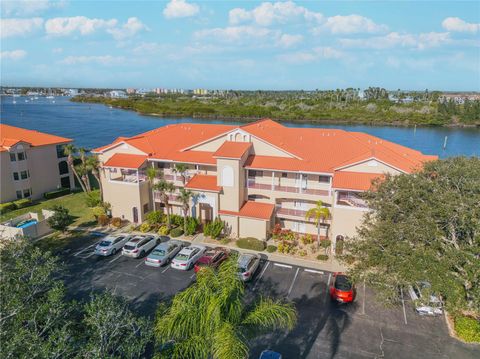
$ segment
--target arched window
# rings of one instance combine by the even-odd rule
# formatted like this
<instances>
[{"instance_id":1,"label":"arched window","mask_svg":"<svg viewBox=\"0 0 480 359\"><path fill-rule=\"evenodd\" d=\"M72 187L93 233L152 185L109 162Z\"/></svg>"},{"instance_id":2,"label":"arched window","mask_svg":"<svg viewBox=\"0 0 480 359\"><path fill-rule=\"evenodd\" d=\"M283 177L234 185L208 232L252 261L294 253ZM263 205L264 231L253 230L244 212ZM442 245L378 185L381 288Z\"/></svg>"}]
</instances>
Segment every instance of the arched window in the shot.
<instances>
[{"instance_id":1,"label":"arched window","mask_svg":"<svg viewBox=\"0 0 480 359\"><path fill-rule=\"evenodd\" d=\"M62 161L58 163L59 173L61 175L68 174L69 172L69 170L68 165L66 161Z\"/></svg>"},{"instance_id":2,"label":"arched window","mask_svg":"<svg viewBox=\"0 0 480 359\"><path fill-rule=\"evenodd\" d=\"M224 166L222 170L221 183L222 186L229 187L233 187L234 183L234 172L231 166Z\"/></svg>"},{"instance_id":3,"label":"arched window","mask_svg":"<svg viewBox=\"0 0 480 359\"><path fill-rule=\"evenodd\" d=\"M235 138L235 142L241 142L242 140L242 135L240 133L236 133Z\"/></svg>"},{"instance_id":4,"label":"arched window","mask_svg":"<svg viewBox=\"0 0 480 359\"><path fill-rule=\"evenodd\" d=\"M340 255L343 254L344 244L344 236L342 235L337 235L336 238L335 249L335 253L336 255Z\"/></svg>"}]
</instances>

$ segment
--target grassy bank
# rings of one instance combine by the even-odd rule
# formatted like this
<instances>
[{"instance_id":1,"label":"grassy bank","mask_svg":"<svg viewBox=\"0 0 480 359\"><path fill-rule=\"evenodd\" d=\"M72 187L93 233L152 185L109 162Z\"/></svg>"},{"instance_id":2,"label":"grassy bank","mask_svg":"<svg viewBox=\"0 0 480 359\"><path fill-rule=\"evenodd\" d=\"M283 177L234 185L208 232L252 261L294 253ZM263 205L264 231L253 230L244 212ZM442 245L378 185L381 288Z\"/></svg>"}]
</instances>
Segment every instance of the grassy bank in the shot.
<instances>
[{"instance_id":1,"label":"grassy bank","mask_svg":"<svg viewBox=\"0 0 480 359\"><path fill-rule=\"evenodd\" d=\"M75 102L99 103L148 115L189 117L211 119L231 119L239 121L248 121L266 117L281 121L317 123L343 123L406 126L413 125L436 126L469 126L480 125L480 102L476 101L466 107L461 105L450 104L446 105L432 101L428 102L417 102L405 104L398 104L385 99L380 100L341 102L317 98L261 97L248 96L244 97L226 98L161 97L133 97L125 99L114 99L101 97L77 96L71 100Z\"/></svg>"}]
</instances>

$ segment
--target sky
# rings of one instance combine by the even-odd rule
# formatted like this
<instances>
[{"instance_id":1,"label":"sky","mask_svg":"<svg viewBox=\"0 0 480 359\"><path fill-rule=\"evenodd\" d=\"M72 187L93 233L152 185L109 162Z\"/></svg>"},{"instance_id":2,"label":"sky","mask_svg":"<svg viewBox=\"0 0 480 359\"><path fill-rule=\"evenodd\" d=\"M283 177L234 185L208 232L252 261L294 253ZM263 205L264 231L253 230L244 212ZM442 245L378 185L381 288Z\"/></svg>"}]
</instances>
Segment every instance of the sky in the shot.
<instances>
[{"instance_id":1,"label":"sky","mask_svg":"<svg viewBox=\"0 0 480 359\"><path fill-rule=\"evenodd\" d=\"M1 5L1 84L5 86L31 86L133 88L188 88L266 90L303 90L377 86L389 89L472 91L480 91L480 1L474 1L229 1L172 0L168 1L116 1L56 0L16 1L2 0Z\"/></svg>"}]
</instances>

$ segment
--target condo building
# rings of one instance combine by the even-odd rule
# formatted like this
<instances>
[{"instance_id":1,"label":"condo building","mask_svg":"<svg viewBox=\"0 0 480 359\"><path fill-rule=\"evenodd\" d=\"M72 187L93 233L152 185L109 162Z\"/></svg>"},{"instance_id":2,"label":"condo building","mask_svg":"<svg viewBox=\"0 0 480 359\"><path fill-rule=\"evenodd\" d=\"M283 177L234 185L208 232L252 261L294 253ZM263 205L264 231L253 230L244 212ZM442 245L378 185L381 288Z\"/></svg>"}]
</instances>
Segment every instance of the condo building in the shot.
<instances>
[{"instance_id":1,"label":"condo building","mask_svg":"<svg viewBox=\"0 0 480 359\"><path fill-rule=\"evenodd\" d=\"M131 137L119 137L112 143L95 150L102 165L101 178L105 200L112 205L112 214L133 222L142 222L149 211L162 209L161 198L145 175L148 167L156 168L159 176L174 184L177 190L168 196L173 213L182 214L182 208L178 198L178 190L183 187L193 192L189 213L205 223L218 217L225 222L228 234L233 237L246 237L267 238L274 224L299 233L318 233L313 219L306 219L306 212L320 200L330 210L331 216L323 221L320 231L322 236L330 238L333 242L353 236L365 212L369 210L366 203L359 194L369 189L374 179L389 174L409 173L421 167L423 163L438 158L364 133L332 129L287 127L268 119L240 126L217 124L173 124ZM175 164L187 164L188 170L182 174L175 170Z\"/></svg>"},{"instance_id":2,"label":"condo building","mask_svg":"<svg viewBox=\"0 0 480 359\"><path fill-rule=\"evenodd\" d=\"M66 144L71 143L71 139L61 137L32 130L25 129L4 124L0 124L0 162L1 166L0 189L0 203L8 202L24 198L39 199L43 197L44 193L63 187L70 188L74 186L73 176L70 172L63 149Z\"/></svg>"}]
</instances>

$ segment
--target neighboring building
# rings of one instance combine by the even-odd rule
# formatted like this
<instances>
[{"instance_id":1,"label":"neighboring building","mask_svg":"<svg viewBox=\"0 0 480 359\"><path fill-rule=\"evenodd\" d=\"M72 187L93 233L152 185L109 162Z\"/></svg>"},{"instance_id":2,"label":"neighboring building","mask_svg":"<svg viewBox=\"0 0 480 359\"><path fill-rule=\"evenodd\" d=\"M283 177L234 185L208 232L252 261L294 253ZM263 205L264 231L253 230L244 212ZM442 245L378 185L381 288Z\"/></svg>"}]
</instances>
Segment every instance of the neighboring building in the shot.
<instances>
[{"instance_id":1,"label":"neighboring building","mask_svg":"<svg viewBox=\"0 0 480 359\"><path fill-rule=\"evenodd\" d=\"M0 124L0 145L1 179L0 203L26 198L38 199L43 197L44 193L63 187L68 188L73 187L74 183L63 150L64 145L73 141L70 139L26 129Z\"/></svg>"},{"instance_id":2,"label":"neighboring building","mask_svg":"<svg viewBox=\"0 0 480 359\"><path fill-rule=\"evenodd\" d=\"M298 128L287 127L268 119L241 126L202 124L178 124L165 126L130 138L119 137L112 144L96 149L102 164L102 180L105 201L111 203L113 215L136 222L143 221L147 212L163 208L158 193L152 191L145 172L149 165L159 170L163 178L174 183L177 188L186 187L195 193L189 215L197 217L203 222L210 221L218 216L226 222L230 236L266 238L275 223L296 232L316 234L317 230L312 220L305 219L306 211L320 200L330 209L332 216L322 225L321 234L332 239L342 239L355 234L355 228L368 208L365 202L358 194L370 188L372 179L382 177L384 173L410 173L425 162L437 158L367 134L334 129ZM174 213L181 214L181 206L176 193L171 193L169 201ZM190 168L184 178L173 170L175 163L186 163Z\"/></svg>"},{"instance_id":3,"label":"neighboring building","mask_svg":"<svg viewBox=\"0 0 480 359\"><path fill-rule=\"evenodd\" d=\"M132 95L130 94L134 94L136 93L136 89L134 88L127 88L126 91L127 94Z\"/></svg>"},{"instance_id":4,"label":"neighboring building","mask_svg":"<svg viewBox=\"0 0 480 359\"><path fill-rule=\"evenodd\" d=\"M127 96L126 92L122 90L113 90L108 93L111 98L126 98Z\"/></svg>"},{"instance_id":5,"label":"neighboring building","mask_svg":"<svg viewBox=\"0 0 480 359\"><path fill-rule=\"evenodd\" d=\"M195 89L193 90L193 94L198 95L208 95L209 93L210 92L206 89L202 89L198 88L200 89Z\"/></svg>"}]
</instances>

